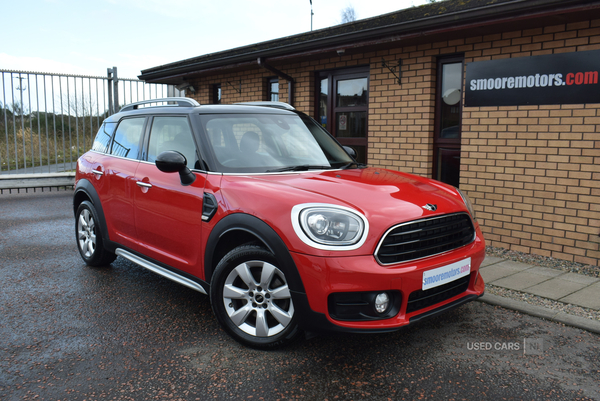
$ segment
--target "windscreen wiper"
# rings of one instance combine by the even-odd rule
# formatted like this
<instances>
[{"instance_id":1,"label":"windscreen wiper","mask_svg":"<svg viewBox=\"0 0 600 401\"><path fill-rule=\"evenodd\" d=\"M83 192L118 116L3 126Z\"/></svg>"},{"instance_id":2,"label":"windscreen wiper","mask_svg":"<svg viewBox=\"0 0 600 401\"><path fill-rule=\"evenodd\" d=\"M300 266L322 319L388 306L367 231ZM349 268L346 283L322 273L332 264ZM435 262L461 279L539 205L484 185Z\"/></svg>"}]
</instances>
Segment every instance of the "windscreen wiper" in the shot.
<instances>
[{"instance_id":1,"label":"windscreen wiper","mask_svg":"<svg viewBox=\"0 0 600 401\"><path fill-rule=\"evenodd\" d=\"M346 164L340 167L341 170L352 168L366 168L367 166L366 164L360 163L353 161L351 162ZM351 166L356 166L354 167Z\"/></svg>"},{"instance_id":2,"label":"windscreen wiper","mask_svg":"<svg viewBox=\"0 0 600 401\"><path fill-rule=\"evenodd\" d=\"M331 166L317 165L298 165L294 166L291 166L285 167L278 169L268 170L265 172L276 172L297 171L320 170L326 169L330 169L332 168Z\"/></svg>"}]
</instances>

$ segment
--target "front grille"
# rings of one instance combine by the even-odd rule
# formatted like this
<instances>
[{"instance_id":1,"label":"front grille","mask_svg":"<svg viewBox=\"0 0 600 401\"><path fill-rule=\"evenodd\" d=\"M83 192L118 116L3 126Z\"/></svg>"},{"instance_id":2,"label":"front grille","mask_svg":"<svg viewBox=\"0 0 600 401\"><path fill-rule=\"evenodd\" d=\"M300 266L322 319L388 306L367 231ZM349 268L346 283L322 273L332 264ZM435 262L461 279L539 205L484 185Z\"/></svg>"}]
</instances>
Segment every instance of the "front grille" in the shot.
<instances>
[{"instance_id":1,"label":"front grille","mask_svg":"<svg viewBox=\"0 0 600 401\"><path fill-rule=\"evenodd\" d=\"M470 280L471 275L467 275L451 282L437 287L426 290L418 290L411 293L408 300L406 314L437 304L462 293L467 290Z\"/></svg>"},{"instance_id":2,"label":"front grille","mask_svg":"<svg viewBox=\"0 0 600 401\"><path fill-rule=\"evenodd\" d=\"M400 224L389 231L378 246L375 256L380 263L385 265L413 260L438 254L455 249L470 243L475 239L475 230L469 215L465 213L459 213Z\"/></svg>"}]
</instances>

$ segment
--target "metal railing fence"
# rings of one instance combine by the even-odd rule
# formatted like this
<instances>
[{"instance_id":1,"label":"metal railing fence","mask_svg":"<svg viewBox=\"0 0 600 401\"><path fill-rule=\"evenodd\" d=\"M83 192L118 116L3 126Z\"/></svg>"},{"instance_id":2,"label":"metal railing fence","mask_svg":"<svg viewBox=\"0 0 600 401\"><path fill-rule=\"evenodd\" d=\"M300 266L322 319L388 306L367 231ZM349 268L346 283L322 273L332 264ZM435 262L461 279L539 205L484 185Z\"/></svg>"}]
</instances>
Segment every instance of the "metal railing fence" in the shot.
<instances>
[{"instance_id":1,"label":"metal railing fence","mask_svg":"<svg viewBox=\"0 0 600 401\"><path fill-rule=\"evenodd\" d=\"M120 106L138 101L177 96L185 96L183 92L170 85L150 84L134 79L118 78L117 67L107 69L107 77L81 76L77 75L0 70L0 85L2 92L0 96L0 175L11 174L32 174L61 172L74 170L77 158L91 148L93 140L104 119L118 111Z\"/></svg>"}]
</instances>

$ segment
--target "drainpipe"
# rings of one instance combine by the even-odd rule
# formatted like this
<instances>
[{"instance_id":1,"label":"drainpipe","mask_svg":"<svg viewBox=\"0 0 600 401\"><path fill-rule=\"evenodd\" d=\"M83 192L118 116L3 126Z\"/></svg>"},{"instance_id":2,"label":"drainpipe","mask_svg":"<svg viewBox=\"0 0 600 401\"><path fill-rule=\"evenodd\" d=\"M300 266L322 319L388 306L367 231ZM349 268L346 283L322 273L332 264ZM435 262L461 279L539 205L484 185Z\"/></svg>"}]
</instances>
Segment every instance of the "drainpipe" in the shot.
<instances>
[{"instance_id":1,"label":"drainpipe","mask_svg":"<svg viewBox=\"0 0 600 401\"><path fill-rule=\"evenodd\" d=\"M257 60L259 66L264 68L278 76L280 78L285 79L288 83L288 103L293 107L294 92L294 79L290 76L277 69L266 63L264 58L260 57Z\"/></svg>"}]
</instances>

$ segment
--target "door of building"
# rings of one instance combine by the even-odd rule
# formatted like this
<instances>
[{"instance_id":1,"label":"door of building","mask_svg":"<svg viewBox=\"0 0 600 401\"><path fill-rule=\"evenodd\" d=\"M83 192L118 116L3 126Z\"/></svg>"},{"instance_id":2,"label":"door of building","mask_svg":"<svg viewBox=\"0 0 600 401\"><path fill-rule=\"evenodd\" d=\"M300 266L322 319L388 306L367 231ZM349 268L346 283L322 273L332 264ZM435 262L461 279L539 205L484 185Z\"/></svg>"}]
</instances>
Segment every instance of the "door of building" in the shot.
<instances>
[{"instance_id":1,"label":"door of building","mask_svg":"<svg viewBox=\"0 0 600 401\"><path fill-rule=\"evenodd\" d=\"M317 120L343 145L352 147L357 153L357 161L367 163L367 133L369 86L369 67L319 72L317 82L317 115Z\"/></svg>"},{"instance_id":2,"label":"door of building","mask_svg":"<svg viewBox=\"0 0 600 401\"><path fill-rule=\"evenodd\" d=\"M433 178L458 187L460 179L461 124L462 108L463 56L440 58L437 63L437 74L436 107L433 149Z\"/></svg>"}]
</instances>

